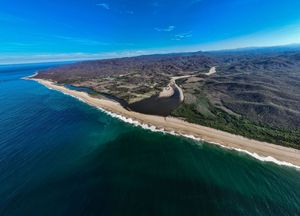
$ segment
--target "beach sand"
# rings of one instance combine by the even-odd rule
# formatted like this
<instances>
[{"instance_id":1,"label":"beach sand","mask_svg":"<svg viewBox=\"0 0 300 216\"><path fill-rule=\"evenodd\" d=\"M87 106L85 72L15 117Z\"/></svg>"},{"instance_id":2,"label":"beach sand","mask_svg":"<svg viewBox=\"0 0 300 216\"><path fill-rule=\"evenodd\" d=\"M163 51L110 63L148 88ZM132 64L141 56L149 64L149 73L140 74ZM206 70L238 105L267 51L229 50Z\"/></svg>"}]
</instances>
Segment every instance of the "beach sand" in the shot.
<instances>
[{"instance_id":1,"label":"beach sand","mask_svg":"<svg viewBox=\"0 0 300 216\"><path fill-rule=\"evenodd\" d=\"M38 79L32 79L47 87L73 96L82 100L89 105L103 109L106 111L114 113L139 122L139 123L154 126L158 129L162 129L169 132L174 132L177 134L194 137L210 143L221 145L224 147L247 153L259 159L266 161L272 161L282 165L293 166L300 168L300 151L296 149L281 146L264 142L254 140L215 129L190 123L176 118L170 117L166 118L159 116L148 115L130 111L122 107L119 103L104 99L94 98L86 93L68 89L67 87L61 86L49 81Z\"/></svg>"},{"instance_id":2,"label":"beach sand","mask_svg":"<svg viewBox=\"0 0 300 216\"><path fill-rule=\"evenodd\" d=\"M205 73L205 75L210 76L216 73L216 67L212 67L209 71L210 72Z\"/></svg>"}]
</instances>

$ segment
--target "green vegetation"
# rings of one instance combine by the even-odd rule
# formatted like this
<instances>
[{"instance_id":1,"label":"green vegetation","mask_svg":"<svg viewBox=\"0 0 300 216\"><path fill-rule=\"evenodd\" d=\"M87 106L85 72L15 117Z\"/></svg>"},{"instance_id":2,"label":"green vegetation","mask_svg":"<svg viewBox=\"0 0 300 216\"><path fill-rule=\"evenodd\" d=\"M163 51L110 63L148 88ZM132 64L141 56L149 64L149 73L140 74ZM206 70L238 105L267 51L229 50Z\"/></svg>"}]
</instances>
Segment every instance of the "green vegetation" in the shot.
<instances>
[{"instance_id":1,"label":"green vegetation","mask_svg":"<svg viewBox=\"0 0 300 216\"><path fill-rule=\"evenodd\" d=\"M255 139L272 143L279 144L295 148L300 149L300 146L296 144L300 139L300 132L293 130L288 130L277 128L275 128L265 124L257 123L251 121L245 118L232 115L226 112L219 108L215 107L210 104L209 110L212 115L206 115L198 111L195 104L190 104L182 103L177 109L173 111L172 115L176 117L180 117L184 119L189 122L199 124L210 127L236 134Z\"/></svg>"},{"instance_id":2,"label":"green vegetation","mask_svg":"<svg viewBox=\"0 0 300 216\"><path fill-rule=\"evenodd\" d=\"M262 52L215 52L205 53L201 52L163 55L155 55L116 59L83 62L51 69L40 73L35 77L56 81L62 84L70 84L76 86L86 87L102 94L112 95L128 104L133 104L139 102L145 107L149 107L148 99L152 96L157 95L169 82L173 76L195 75L191 77L177 80L177 84L184 90L185 102L173 111L173 115L187 120L187 121L211 127L252 138L300 149L300 50L294 51L282 51L270 50ZM216 67L216 73L209 76L205 75L211 67ZM168 106L161 102L155 109L159 110ZM144 109L137 109L144 113Z\"/></svg>"}]
</instances>

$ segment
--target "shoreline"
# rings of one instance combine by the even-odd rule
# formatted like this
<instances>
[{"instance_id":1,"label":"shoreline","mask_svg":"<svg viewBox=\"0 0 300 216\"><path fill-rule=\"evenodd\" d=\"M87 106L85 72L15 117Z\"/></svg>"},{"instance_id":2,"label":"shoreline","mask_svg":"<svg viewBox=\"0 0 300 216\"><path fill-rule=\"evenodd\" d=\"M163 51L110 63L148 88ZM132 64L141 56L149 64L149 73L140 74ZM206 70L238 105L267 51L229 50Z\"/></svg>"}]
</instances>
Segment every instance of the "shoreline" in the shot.
<instances>
[{"instance_id":1,"label":"shoreline","mask_svg":"<svg viewBox=\"0 0 300 216\"><path fill-rule=\"evenodd\" d=\"M300 169L300 150L264 142L243 137L239 135L230 134L230 133L207 127L191 123L172 117L165 117L143 114L127 110L118 103L117 102L104 99L95 98L84 92L80 92L75 90L71 90L63 86L60 86L50 81L40 79L28 78L27 79L35 81L50 89L55 90L74 97L115 117L132 124L141 126L148 129L186 137L207 142L216 145L232 150L242 152L262 161L274 162L274 163Z\"/></svg>"}]
</instances>

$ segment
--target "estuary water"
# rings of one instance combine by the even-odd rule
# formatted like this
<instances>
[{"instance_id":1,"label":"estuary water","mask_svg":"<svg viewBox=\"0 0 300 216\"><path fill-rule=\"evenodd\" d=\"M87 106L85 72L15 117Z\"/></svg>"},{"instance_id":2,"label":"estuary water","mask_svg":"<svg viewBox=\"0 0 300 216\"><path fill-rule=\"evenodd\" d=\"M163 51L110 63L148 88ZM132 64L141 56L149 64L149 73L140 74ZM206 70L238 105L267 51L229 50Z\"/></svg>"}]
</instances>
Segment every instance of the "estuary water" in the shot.
<instances>
[{"instance_id":1,"label":"estuary water","mask_svg":"<svg viewBox=\"0 0 300 216\"><path fill-rule=\"evenodd\" d=\"M250 215L300 215L300 170L257 160L245 154L227 150L217 146L184 138L148 131L120 121L74 98L49 89L33 81L24 80L20 78L33 74L39 69L54 66L50 64L37 64L33 65L0 66L0 215L34 215L131 215Z\"/></svg>"}]
</instances>

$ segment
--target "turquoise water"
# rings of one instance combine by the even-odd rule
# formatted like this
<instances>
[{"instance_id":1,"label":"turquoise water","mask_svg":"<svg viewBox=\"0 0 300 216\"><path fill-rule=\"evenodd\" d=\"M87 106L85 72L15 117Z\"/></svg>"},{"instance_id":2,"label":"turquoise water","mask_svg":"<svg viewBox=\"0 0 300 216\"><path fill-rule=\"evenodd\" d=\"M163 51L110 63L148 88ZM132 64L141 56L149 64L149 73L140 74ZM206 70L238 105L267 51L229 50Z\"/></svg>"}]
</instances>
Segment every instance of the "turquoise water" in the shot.
<instances>
[{"instance_id":1,"label":"turquoise water","mask_svg":"<svg viewBox=\"0 0 300 216\"><path fill-rule=\"evenodd\" d=\"M0 67L0 215L200 215L300 215L300 172L293 168L283 167L272 163L262 162L243 154L187 139L144 130L114 119L99 111L73 98L46 88L33 81L22 80L19 78L33 74L38 68L47 67L51 65L25 65L10 67Z\"/></svg>"}]
</instances>

